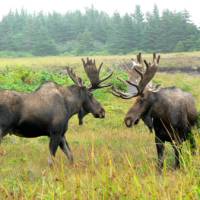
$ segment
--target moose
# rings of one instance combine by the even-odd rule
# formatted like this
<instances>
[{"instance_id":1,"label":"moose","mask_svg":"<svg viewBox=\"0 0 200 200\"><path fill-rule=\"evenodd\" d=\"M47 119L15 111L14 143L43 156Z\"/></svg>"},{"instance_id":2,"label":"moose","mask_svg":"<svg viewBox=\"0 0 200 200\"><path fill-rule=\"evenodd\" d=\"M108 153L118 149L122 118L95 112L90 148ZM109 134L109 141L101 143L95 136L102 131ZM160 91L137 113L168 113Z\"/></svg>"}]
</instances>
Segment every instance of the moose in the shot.
<instances>
[{"instance_id":1,"label":"moose","mask_svg":"<svg viewBox=\"0 0 200 200\"><path fill-rule=\"evenodd\" d=\"M137 59L138 65L141 65L141 61L145 63L146 69L144 73L143 73L136 67L133 69L138 73L141 78L138 84L136 84L128 80L119 79L128 85L130 85L135 88L137 92L130 94L119 90L112 86L112 93L116 96L125 99L130 99L136 97L135 103L130 109L126 115L124 120L127 127L131 127L137 124L141 118L145 124L151 130L149 131L155 130L155 140L158 158L158 169L161 173L163 167L164 157L165 142L170 142L173 147L175 155L175 168L180 168L180 161L181 145L185 140L189 140L192 152L195 153L196 145L194 137L191 131L192 127L197 123L197 111L195 106L195 102L193 96L189 93L185 92L180 89L175 87L171 87L161 88L155 85L153 86L148 86L148 84L156 74L159 64L160 56L157 57L155 53L153 55L153 62L149 63L145 60L143 61L140 54Z\"/></svg>"},{"instance_id":2,"label":"moose","mask_svg":"<svg viewBox=\"0 0 200 200\"><path fill-rule=\"evenodd\" d=\"M105 118L105 110L95 98L92 93L94 90L109 86L112 84L101 84L111 77L112 73L100 81L100 73L103 63L97 69L95 61L87 58L86 61L82 60L84 64L85 71L90 81L91 85L87 87L84 85L82 79L76 75L71 68L67 67L67 71L69 76L74 83L74 85L68 86L62 86L52 82L47 82L42 85L35 91L31 93L25 93L8 90L0 90L0 140L9 133L22 137L31 138L42 136L48 136L50 140L49 144L50 156L48 160L49 164L52 165L57 150L59 146L72 164L73 162L73 154L65 137L65 133L68 128L68 122L71 117L76 114L80 114L81 118L90 112L96 118Z\"/></svg>"}]
</instances>

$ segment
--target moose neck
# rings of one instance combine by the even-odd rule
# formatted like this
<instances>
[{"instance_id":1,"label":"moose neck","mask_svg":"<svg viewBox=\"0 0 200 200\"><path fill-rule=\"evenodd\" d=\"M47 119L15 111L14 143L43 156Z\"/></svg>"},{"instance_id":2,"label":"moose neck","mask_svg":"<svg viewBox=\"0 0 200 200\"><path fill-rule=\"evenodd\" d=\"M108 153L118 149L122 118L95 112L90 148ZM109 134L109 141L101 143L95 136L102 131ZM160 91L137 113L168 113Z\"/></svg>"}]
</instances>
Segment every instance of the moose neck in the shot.
<instances>
[{"instance_id":1,"label":"moose neck","mask_svg":"<svg viewBox=\"0 0 200 200\"><path fill-rule=\"evenodd\" d=\"M76 86L69 86L67 89L65 88L62 93L63 93L64 98L65 100L65 104L67 112L67 118L70 119L73 115L78 113L81 109L83 105L84 99L84 95L82 93L80 88Z\"/></svg>"}]
</instances>

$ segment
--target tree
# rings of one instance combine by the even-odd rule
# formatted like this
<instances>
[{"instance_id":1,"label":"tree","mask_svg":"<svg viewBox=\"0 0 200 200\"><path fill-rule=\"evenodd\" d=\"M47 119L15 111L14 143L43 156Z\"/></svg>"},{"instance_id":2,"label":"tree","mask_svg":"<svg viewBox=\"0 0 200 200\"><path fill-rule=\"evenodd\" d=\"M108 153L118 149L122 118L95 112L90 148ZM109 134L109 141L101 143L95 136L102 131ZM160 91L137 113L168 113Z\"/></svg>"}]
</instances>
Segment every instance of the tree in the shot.
<instances>
[{"instance_id":1,"label":"tree","mask_svg":"<svg viewBox=\"0 0 200 200\"><path fill-rule=\"evenodd\" d=\"M86 31L84 32L79 34L78 39L77 37L79 44L78 42L77 53L78 55L82 54L87 53L94 50L94 46L93 43L94 41L92 37L92 33L88 31Z\"/></svg>"},{"instance_id":2,"label":"tree","mask_svg":"<svg viewBox=\"0 0 200 200\"><path fill-rule=\"evenodd\" d=\"M131 51L136 47L136 43L134 39L135 32L134 29L132 17L127 14L122 18L121 31L121 41L120 39L121 45L121 51L124 55L125 54Z\"/></svg>"},{"instance_id":3,"label":"tree","mask_svg":"<svg viewBox=\"0 0 200 200\"><path fill-rule=\"evenodd\" d=\"M163 31L160 29L161 23L161 21L158 8L155 4L153 10L153 13L147 13L146 17L147 21L145 32L144 43L146 45L144 45L147 50L156 51L161 51L162 47L161 45L162 43L161 32Z\"/></svg>"},{"instance_id":4,"label":"tree","mask_svg":"<svg viewBox=\"0 0 200 200\"><path fill-rule=\"evenodd\" d=\"M123 52L122 35L121 33L122 29L122 21L121 17L119 13L114 13L113 17L112 15L110 26L108 31L108 35L107 44L109 52L113 54L118 54Z\"/></svg>"},{"instance_id":5,"label":"tree","mask_svg":"<svg viewBox=\"0 0 200 200\"><path fill-rule=\"evenodd\" d=\"M133 16L133 23L135 31L134 32L134 38L135 44L134 46L138 48L136 49L143 49L145 48L144 44L144 40L145 28L144 15L141 10L141 7L138 5L136 5L134 13L132 16Z\"/></svg>"},{"instance_id":6,"label":"tree","mask_svg":"<svg viewBox=\"0 0 200 200\"><path fill-rule=\"evenodd\" d=\"M0 22L0 51L4 51L25 52L40 56L45 55L53 55L66 53L79 55L90 53L108 52L112 54L126 54L132 51L157 51L155 52L186 51L199 50L200 32L199 28L192 23L190 19L190 14L186 11L178 12L167 10L160 13L158 7L155 5L152 11L148 13L144 16L142 12L141 7L137 5L133 14L126 14L123 16L118 13L114 13L112 17L103 12L100 12L93 7L86 9L85 13L78 11L61 14L55 12L47 15L41 12L36 14L29 14L26 10L14 11L10 11Z\"/></svg>"}]
</instances>

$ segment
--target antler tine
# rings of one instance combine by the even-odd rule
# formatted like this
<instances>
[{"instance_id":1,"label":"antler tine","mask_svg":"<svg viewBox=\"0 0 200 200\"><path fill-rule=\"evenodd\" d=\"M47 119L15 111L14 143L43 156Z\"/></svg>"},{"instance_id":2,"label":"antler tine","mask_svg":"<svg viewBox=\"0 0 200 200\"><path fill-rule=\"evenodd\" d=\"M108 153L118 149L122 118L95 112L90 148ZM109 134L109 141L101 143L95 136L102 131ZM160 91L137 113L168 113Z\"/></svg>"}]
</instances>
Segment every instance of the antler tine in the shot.
<instances>
[{"instance_id":1,"label":"antler tine","mask_svg":"<svg viewBox=\"0 0 200 200\"><path fill-rule=\"evenodd\" d=\"M84 67L86 64L84 59L83 58L81 59Z\"/></svg>"},{"instance_id":2,"label":"antler tine","mask_svg":"<svg viewBox=\"0 0 200 200\"><path fill-rule=\"evenodd\" d=\"M123 99L130 99L138 95L132 94L134 95L131 95L129 94L118 90L113 86L112 89L112 94L117 97L119 97Z\"/></svg>"},{"instance_id":3,"label":"antler tine","mask_svg":"<svg viewBox=\"0 0 200 200\"><path fill-rule=\"evenodd\" d=\"M158 64L159 64L160 56L159 54L157 58L156 53L153 53L153 63Z\"/></svg>"},{"instance_id":4,"label":"antler tine","mask_svg":"<svg viewBox=\"0 0 200 200\"><path fill-rule=\"evenodd\" d=\"M113 70L108 76L99 81L99 84L105 81L110 78L113 74ZM101 87L101 86L100 85L100 87Z\"/></svg>"},{"instance_id":5,"label":"antler tine","mask_svg":"<svg viewBox=\"0 0 200 200\"><path fill-rule=\"evenodd\" d=\"M81 78L77 76L76 75L73 70L72 68L68 67L66 68L67 70L68 75L74 83L81 87L83 86L83 82Z\"/></svg>"},{"instance_id":6,"label":"antler tine","mask_svg":"<svg viewBox=\"0 0 200 200\"><path fill-rule=\"evenodd\" d=\"M160 55L158 55L157 60L157 64L159 64L160 59Z\"/></svg>"},{"instance_id":7,"label":"antler tine","mask_svg":"<svg viewBox=\"0 0 200 200\"><path fill-rule=\"evenodd\" d=\"M144 61L144 62L146 66L147 69L146 70L148 69L151 64L149 63L145 60Z\"/></svg>"},{"instance_id":8,"label":"antler tine","mask_svg":"<svg viewBox=\"0 0 200 200\"><path fill-rule=\"evenodd\" d=\"M103 65L103 62L102 62L99 67L98 70L98 72L99 74Z\"/></svg>"},{"instance_id":9,"label":"antler tine","mask_svg":"<svg viewBox=\"0 0 200 200\"><path fill-rule=\"evenodd\" d=\"M143 73L136 67L134 69L140 76L142 81L143 77Z\"/></svg>"},{"instance_id":10,"label":"antler tine","mask_svg":"<svg viewBox=\"0 0 200 200\"><path fill-rule=\"evenodd\" d=\"M142 64L142 58L141 54L142 56L141 51L137 56L137 60L139 64Z\"/></svg>"},{"instance_id":11,"label":"antler tine","mask_svg":"<svg viewBox=\"0 0 200 200\"><path fill-rule=\"evenodd\" d=\"M156 53L154 51L153 56L153 63L156 59Z\"/></svg>"},{"instance_id":12,"label":"antler tine","mask_svg":"<svg viewBox=\"0 0 200 200\"><path fill-rule=\"evenodd\" d=\"M127 80L124 80L118 77L116 78L127 85L130 84L128 85L134 86L137 90L138 92L133 94L126 93L121 91L117 89L113 86L112 89L112 94L118 97L120 97L124 99L130 99L134 97L138 96L139 93L139 89L137 85Z\"/></svg>"},{"instance_id":13,"label":"antler tine","mask_svg":"<svg viewBox=\"0 0 200 200\"><path fill-rule=\"evenodd\" d=\"M118 77L117 78L117 79L126 84L128 84L132 86L137 87L135 88L139 91L138 85L135 85L137 84L130 82L132 81L126 80L124 80Z\"/></svg>"},{"instance_id":14,"label":"antler tine","mask_svg":"<svg viewBox=\"0 0 200 200\"><path fill-rule=\"evenodd\" d=\"M130 82L132 81L127 80L126 81L129 85L134 86L137 90L137 92L138 90L137 95L140 94L140 89L138 85L134 83Z\"/></svg>"}]
</instances>

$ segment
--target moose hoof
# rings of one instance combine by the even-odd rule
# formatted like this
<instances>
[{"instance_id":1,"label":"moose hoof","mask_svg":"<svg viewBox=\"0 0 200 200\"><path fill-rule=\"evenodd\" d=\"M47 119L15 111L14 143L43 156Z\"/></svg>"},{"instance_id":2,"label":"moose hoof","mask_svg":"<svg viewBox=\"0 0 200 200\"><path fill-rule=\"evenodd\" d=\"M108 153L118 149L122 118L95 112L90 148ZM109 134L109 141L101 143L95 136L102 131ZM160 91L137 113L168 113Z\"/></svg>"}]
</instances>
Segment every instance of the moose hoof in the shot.
<instances>
[{"instance_id":1,"label":"moose hoof","mask_svg":"<svg viewBox=\"0 0 200 200\"><path fill-rule=\"evenodd\" d=\"M179 170L180 169L180 165L175 164L174 166L174 170Z\"/></svg>"},{"instance_id":2,"label":"moose hoof","mask_svg":"<svg viewBox=\"0 0 200 200\"><path fill-rule=\"evenodd\" d=\"M158 166L156 170L159 175L162 175L163 171L163 169L162 168Z\"/></svg>"},{"instance_id":3,"label":"moose hoof","mask_svg":"<svg viewBox=\"0 0 200 200\"><path fill-rule=\"evenodd\" d=\"M54 163L54 161L50 158L48 158L48 163L49 167L53 167Z\"/></svg>"},{"instance_id":4,"label":"moose hoof","mask_svg":"<svg viewBox=\"0 0 200 200\"><path fill-rule=\"evenodd\" d=\"M196 151L192 151L191 154L192 156L196 156L197 154L197 152Z\"/></svg>"}]
</instances>

